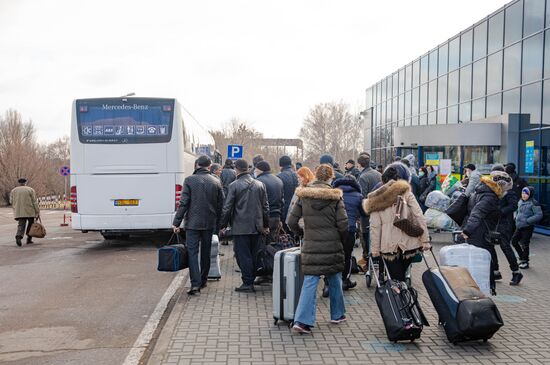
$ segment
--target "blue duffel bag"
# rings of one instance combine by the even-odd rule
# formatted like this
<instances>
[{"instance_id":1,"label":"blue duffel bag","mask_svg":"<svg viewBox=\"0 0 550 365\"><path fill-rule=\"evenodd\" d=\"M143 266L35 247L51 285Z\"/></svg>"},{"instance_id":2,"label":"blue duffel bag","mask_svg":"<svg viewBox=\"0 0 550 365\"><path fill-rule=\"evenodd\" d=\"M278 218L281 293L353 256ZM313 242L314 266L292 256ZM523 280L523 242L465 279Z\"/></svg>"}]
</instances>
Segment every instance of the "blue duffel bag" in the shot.
<instances>
[{"instance_id":1,"label":"blue duffel bag","mask_svg":"<svg viewBox=\"0 0 550 365\"><path fill-rule=\"evenodd\" d=\"M189 267L188 258L188 254L186 245L180 241L180 237L178 234L174 234L170 239L168 245L159 248L158 253L158 271L164 271L173 272L181 270ZM175 235L177 239L177 244L170 244L172 241Z\"/></svg>"}]
</instances>

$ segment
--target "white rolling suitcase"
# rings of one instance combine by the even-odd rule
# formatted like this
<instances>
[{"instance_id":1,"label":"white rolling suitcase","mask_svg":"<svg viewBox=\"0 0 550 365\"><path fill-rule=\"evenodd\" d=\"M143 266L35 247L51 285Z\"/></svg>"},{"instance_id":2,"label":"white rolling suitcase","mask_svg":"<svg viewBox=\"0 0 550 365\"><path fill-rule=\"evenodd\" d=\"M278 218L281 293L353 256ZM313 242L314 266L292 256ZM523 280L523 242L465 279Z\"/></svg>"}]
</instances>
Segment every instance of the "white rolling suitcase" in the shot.
<instances>
[{"instance_id":1,"label":"white rolling suitcase","mask_svg":"<svg viewBox=\"0 0 550 365\"><path fill-rule=\"evenodd\" d=\"M279 251L275 254L274 261L272 294L273 300L273 316L275 325L280 321L287 321L289 325L293 322L296 308L298 304L299 299L303 282L303 276L301 271L300 248L297 247Z\"/></svg>"},{"instance_id":2,"label":"white rolling suitcase","mask_svg":"<svg viewBox=\"0 0 550 365\"><path fill-rule=\"evenodd\" d=\"M491 259L491 255L489 251L466 243L453 245L442 247L439 253L441 266L458 266L467 268L473 278L482 292L488 296L491 295L490 281Z\"/></svg>"},{"instance_id":3,"label":"white rolling suitcase","mask_svg":"<svg viewBox=\"0 0 550 365\"><path fill-rule=\"evenodd\" d=\"M219 254L219 239L217 235L213 235L212 239L211 250L211 258L210 267L208 275L208 279L213 279L217 280L221 279L220 263Z\"/></svg>"}]
</instances>

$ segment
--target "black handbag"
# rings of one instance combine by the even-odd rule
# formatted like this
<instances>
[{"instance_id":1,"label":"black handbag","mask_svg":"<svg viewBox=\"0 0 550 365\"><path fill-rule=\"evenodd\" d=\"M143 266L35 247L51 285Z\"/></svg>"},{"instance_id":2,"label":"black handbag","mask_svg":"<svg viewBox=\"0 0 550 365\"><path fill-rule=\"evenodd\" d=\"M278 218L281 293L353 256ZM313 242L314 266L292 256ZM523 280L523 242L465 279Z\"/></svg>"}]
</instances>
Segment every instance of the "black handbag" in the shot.
<instances>
[{"instance_id":1,"label":"black handbag","mask_svg":"<svg viewBox=\"0 0 550 365\"><path fill-rule=\"evenodd\" d=\"M499 219L496 226L494 230L491 230L486 221L484 219L483 221L485 225L487 228L487 233L485 237L485 240L489 243L495 245L500 245L502 242L502 236L501 232L498 231L498 227L500 222L500 217Z\"/></svg>"},{"instance_id":2,"label":"black handbag","mask_svg":"<svg viewBox=\"0 0 550 365\"><path fill-rule=\"evenodd\" d=\"M468 197L462 192L455 200L451 202L451 203L445 212L450 218L458 224L456 225L462 226L464 220L468 213Z\"/></svg>"}]
</instances>

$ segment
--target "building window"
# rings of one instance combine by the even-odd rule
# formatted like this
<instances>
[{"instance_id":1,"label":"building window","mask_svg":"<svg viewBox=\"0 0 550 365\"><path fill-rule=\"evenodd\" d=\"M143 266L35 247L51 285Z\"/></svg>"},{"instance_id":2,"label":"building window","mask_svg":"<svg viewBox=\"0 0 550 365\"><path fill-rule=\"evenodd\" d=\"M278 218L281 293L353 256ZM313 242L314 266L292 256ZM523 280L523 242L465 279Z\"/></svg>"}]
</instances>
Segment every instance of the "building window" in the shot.
<instances>
[{"instance_id":1,"label":"building window","mask_svg":"<svg viewBox=\"0 0 550 365\"><path fill-rule=\"evenodd\" d=\"M398 114L399 118L397 119L401 120L404 119L405 115L405 94L401 94L399 97L399 107Z\"/></svg>"},{"instance_id":2,"label":"building window","mask_svg":"<svg viewBox=\"0 0 550 365\"><path fill-rule=\"evenodd\" d=\"M474 29L474 42L473 55L473 59L476 60L487 55L487 22L485 21L478 25Z\"/></svg>"},{"instance_id":3,"label":"building window","mask_svg":"<svg viewBox=\"0 0 550 365\"><path fill-rule=\"evenodd\" d=\"M428 80L428 55L426 55L422 57L420 61L420 84L426 83Z\"/></svg>"},{"instance_id":4,"label":"building window","mask_svg":"<svg viewBox=\"0 0 550 365\"><path fill-rule=\"evenodd\" d=\"M491 53L502 48L503 42L503 36L504 16L502 11L489 18L488 53Z\"/></svg>"},{"instance_id":5,"label":"building window","mask_svg":"<svg viewBox=\"0 0 550 365\"><path fill-rule=\"evenodd\" d=\"M488 57L487 78L487 94L491 94L502 90L502 52L498 52Z\"/></svg>"},{"instance_id":6,"label":"building window","mask_svg":"<svg viewBox=\"0 0 550 365\"><path fill-rule=\"evenodd\" d=\"M368 89L367 88L366 95L366 109L371 108L373 104L372 99L372 87Z\"/></svg>"},{"instance_id":7,"label":"building window","mask_svg":"<svg viewBox=\"0 0 550 365\"><path fill-rule=\"evenodd\" d=\"M392 122L397 122L398 118L398 98L396 97L392 99Z\"/></svg>"},{"instance_id":8,"label":"building window","mask_svg":"<svg viewBox=\"0 0 550 365\"><path fill-rule=\"evenodd\" d=\"M542 78L543 56L543 38L542 33L539 34L525 40L523 44L522 80L523 84L538 80Z\"/></svg>"},{"instance_id":9,"label":"building window","mask_svg":"<svg viewBox=\"0 0 550 365\"><path fill-rule=\"evenodd\" d=\"M438 58L438 54L437 49L436 49L429 54L429 79L430 81L436 79L438 74L437 75Z\"/></svg>"},{"instance_id":10,"label":"building window","mask_svg":"<svg viewBox=\"0 0 550 365\"><path fill-rule=\"evenodd\" d=\"M545 6L544 1L538 0L525 0L524 7L524 35L526 36L534 33L544 28L544 8Z\"/></svg>"},{"instance_id":11,"label":"building window","mask_svg":"<svg viewBox=\"0 0 550 365\"><path fill-rule=\"evenodd\" d=\"M440 76L446 74L448 69L448 45L447 43L439 47L438 68L438 75Z\"/></svg>"},{"instance_id":12,"label":"building window","mask_svg":"<svg viewBox=\"0 0 550 365\"><path fill-rule=\"evenodd\" d=\"M437 109L437 80L434 80L429 83L428 100L428 111L432 111Z\"/></svg>"},{"instance_id":13,"label":"building window","mask_svg":"<svg viewBox=\"0 0 550 365\"><path fill-rule=\"evenodd\" d=\"M473 32L474 31L470 30L461 35L460 50L460 65L463 66L468 64L472 62L472 50Z\"/></svg>"},{"instance_id":14,"label":"building window","mask_svg":"<svg viewBox=\"0 0 550 365\"><path fill-rule=\"evenodd\" d=\"M462 122L467 122L471 120L472 120L471 115L471 102L465 102L467 103L462 103L460 104L459 113L459 121Z\"/></svg>"},{"instance_id":15,"label":"building window","mask_svg":"<svg viewBox=\"0 0 550 365\"><path fill-rule=\"evenodd\" d=\"M505 46L506 46L519 40L522 38L522 12L523 2L519 1L505 9Z\"/></svg>"},{"instance_id":16,"label":"building window","mask_svg":"<svg viewBox=\"0 0 550 365\"><path fill-rule=\"evenodd\" d=\"M417 87L413 89L412 94L412 116L417 116L419 113L419 88Z\"/></svg>"},{"instance_id":17,"label":"building window","mask_svg":"<svg viewBox=\"0 0 550 365\"><path fill-rule=\"evenodd\" d=\"M405 87L405 69L401 69L400 71L399 69L399 94L400 94L404 93Z\"/></svg>"},{"instance_id":18,"label":"building window","mask_svg":"<svg viewBox=\"0 0 550 365\"><path fill-rule=\"evenodd\" d=\"M448 108L447 123L448 124L456 124L458 121L458 105L455 105Z\"/></svg>"},{"instance_id":19,"label":"building window","mask_svg":"<svg viewBox=\"0 0 550 365\"><path fill-rule=\"evenodd\" d=\"M502 114L511 113L520 113L520 88L515 89L504 92L503 91L502 110Z\"/></svg>"},{"instance_id":20,"label":"building window","mask_svg":"<svg viewBox=\"0 0 550 365\"><path fill-rule=\"evenodd\" d=\"M458 103L458 98L459 78L459 74L458 70L450 73L449 72L448 87L448 105L450 106Z\"/></svg>"},{"instance_id":21,"label":"building window","mask_svg":"<svg viewBox=\"0 0 550 365\"><path fill-rule=\"evenodd\" d=\"M485 118L485 98L481 98L481 99L474 100L472 103L472 113L471 120L473 121Z\"/></svg>"},{"instance_id":22,"label":"building window","mask_svg":"<svg viewBox=\"0 0 550 365\"><path fill-rule=\"evenodd\" d=\"M447 124L447 108L442 109L438 110L437 117L437 124Z\"/></svg>"},{"instance_id":23,"label":"building window","mask_svg":"<svg viewBox=\"0 0 550 365\"><path fill-rule=\"evenodd\" d=\"M542 86L541 81L533 84L522 87L521 94L521 114L530 114L530 124L528 127L523 125L521 127L522 129L527 128L534 128L540 126L541 116L541 102Z\"/></svg>"},{"instance_id":24,"label":"building window","mask_svg":"<svg viewBox=\"0 0 550 365\"><path fill-rule=\"evenodd\" d=\"M467 65L469 66L463 67L460 71L460 103L471 99L472 93L471 83L472 77L472 65Z\"/></svg>"},{"instance_id":25,"label":"building window","mask_svg":"<svg viewBox=\"0 0 550 365\"><path fill-rule=\"evenodd\" d=\"M394 97L398 95L399 92L398 87L398 83L399 79L398 76L398 72L397 72L393 74L393 88L392 86L393 93L392 93Z\"/></svg>"},{"instance_id":26,"label":"building window","mask_svg":"<svg viewBox=\"0 0 550 365\"><path fill-rule=\"evenodd\" d=\"M463 159L464 163L472 163L476 165L476 169L481 171L483 173L489 173L493 164L500 161L500 147L492 146L465 146L464 149L464 154Z\"/></svg>"},{"instance_id":27,"label":"building window","mask_svg":"<svg viewBox=\"0 0 550 365\"><path fill-rule=\"evenodd\" d=\"M543 104L543 114L542 121L543 127L546 126L550 125L550 80L545 80L547 81L544 81Z\"/></svg>"},{"instance_id":28,"label":"building window","mask_svg":"<svg viewBox=\"0 0 550 365\"><path fill-rule=\"evenodd\" d=\"M487 118L493 116L502 114L501 113L501 93L498 93L498 94L490 96L487 97L486 104L487 102L486 109L486 114Z\"/></svg>"},{"instance_id":29,"label":"building window","mask_svg":"<svg viewBox=\"0 0 550 365\"><path fill-rule=\"evenodd\" d=\"M411 91L407 91L405 94L405 119L410 118L411 114Z\"/></svg>"},{"instance_id":30,"label":"building window","mask_svg":"<svg viewBox=\"0 0 550 365\"><path fill-rule=\"evenodd\" d=\"M521 69L521 42L514 45L505 49L504 52L504 70L503 91L520 85Z\"/></svg>"},{"instance_id":31,"label":"building window","mask_svg":"<svg viewBox=\"0 0 550 365\"><path fill-rule=\"evenodd\" d=\"M481 97L486 95L486 59L484 58L475 62L473 65L473 98Z\"/></svg>"},{"instance_id":32,"label":"building window","mask_svg":"<svg viewBox=\"0 0 550 365\"><path fill-rule=\"evenodd\" d=\"M454 70L458 68L459 66L459 55L460 51L459 44L460 39L459 37L455 37L454 39L450 41L449 46L449 72Z\"/></svg>"},{"instance_id":33,"label":"building window","mask_svg":"<svg viewBox=\"0 0 550 365\"><path fill-rule=\"evenodd\" d=\"M435 125L437 122L437 112L433 111L435 112L432 112L428 113L428 124L431 125Z\"/></svg>"},{"instance_id":34,"label":"building window","mask_svg":"<svg viewBox=\"0 0 550 365\"><path fill-rule=\"evenodd\" d=\"M437 107L439 108L443 108L447 106L447 76L443 76L438 78L438 100Z\"/></svg>"},{"instance_id":35,"label":"building window","mask_svg":"<svg viewBox=\"0 0 550 365\"><path fill-rule=\"evenodd\" d=\"M427 112L428 94L428 84L423 84L420 88L420 107L419 111L420 113L424 113Z\"/></svg>"},{"instance_id":36,"label":"building window","mask_svg":"<svg viewBox=\"0 0 550 365\"><path fill-rule=\"evenodd\" d=\"M413 88L418 86L419 84L420 65L420 63L418 60L413 63L412 78L412 86Z\"/></svg>"},{"instance_id":37,"label":"building window","mask_svg":"<svg viewBox=\"0 0 550 365\"><path fill-rule=\"evenodd\" d=\"M411 89L412 73L412 65L408 65L407 67L406 65L405 76L405 90L409 90Z\"/></svg>"}]
</instances>

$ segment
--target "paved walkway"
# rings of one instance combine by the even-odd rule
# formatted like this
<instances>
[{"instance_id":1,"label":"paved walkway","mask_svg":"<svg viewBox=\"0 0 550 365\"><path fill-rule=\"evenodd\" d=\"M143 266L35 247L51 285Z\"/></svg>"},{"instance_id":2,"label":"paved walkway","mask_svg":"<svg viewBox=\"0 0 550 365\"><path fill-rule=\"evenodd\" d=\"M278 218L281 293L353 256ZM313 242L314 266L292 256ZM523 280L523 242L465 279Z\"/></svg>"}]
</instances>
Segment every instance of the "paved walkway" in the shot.
<instances>
[{"instance_id":1,"label":"paved walkway","mask_svg":"<svg viewBox=\"0 0 550 365\"><path fill-rule=\"evenodd\" d=\"M511 275L502 252L498 249L504 279L497 284L498 296L494 298L504 318L505 326L486 344L478 342L454 346L447 341L443 329L437 325L437 316L421 282L421 274L426 269L423 263L415 264L413 271L413 284L419 291L421 304L432 326L424 329L421 339L414 343L393 344L387 340L379 312L375 302L373 288L367 290L363 276L353 275L358 282L357 288L345 293L348 322L341 325L328 324L329 316L328 299L319 298L317 325L312 336L292 334L285 325L273 326L271 286L258 287L255 295L235 293L233 289L241 283L233 258L232 246L222 246L222 281L209 283L199 296L188 298L184 294L173 311L150 359L151 364L344 364L550 364L550 238L536 235L532 242L532 268L525 271L524 282L518 287L510 287L508 283ZM434 248L437 252L448 239L448 235L434 235Z\"/></svg>"}]
</instances>

